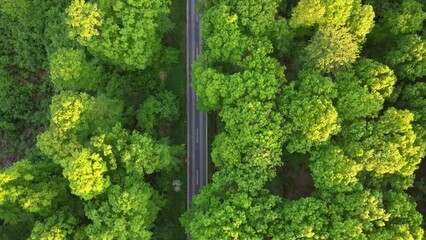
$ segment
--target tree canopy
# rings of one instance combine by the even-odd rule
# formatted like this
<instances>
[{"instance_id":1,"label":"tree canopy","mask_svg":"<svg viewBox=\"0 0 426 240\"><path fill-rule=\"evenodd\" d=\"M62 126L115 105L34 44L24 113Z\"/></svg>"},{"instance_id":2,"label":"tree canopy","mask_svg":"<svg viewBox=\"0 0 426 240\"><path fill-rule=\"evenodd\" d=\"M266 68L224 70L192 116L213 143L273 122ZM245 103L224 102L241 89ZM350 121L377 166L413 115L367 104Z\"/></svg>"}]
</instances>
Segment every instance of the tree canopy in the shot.
<instances>
[{"instance_id":1,"label":"tree canopy","mask_svg":"<svg viewBox=\"0 0 426 240\"><path fill-rule=\"evenodd\" d=\"M131 0L86 2L85 0L73 0L67 11L69 19L68 23L70 27L70 35L76 38L80 43L88 48L93 53L113 64L126 69L144 69L153 63L155 59L161 51L161 35L158 30L161 24L170 23L164 20L169 12L170 0L157 0L131 1Z\"/></svg>"},{"instance_id":2,"label":"tree canopy","mask_svg":"<svg viewBox=\"0 0 426 240\"><path fill-rule=\"evenodd\" d=\"M159 231L170 228L162 218L159 224L158 216L170 212L170 200L185 194L173 192L172 181L178 179L182 182L181 142L170 137L181 130L173 130L175 120L180 119L178 110L183 102L175 95L180 89L169 89L171 64L176 62L179 52L169 40L175 24L169 18L171 1L110 1L106 0L94 1L75 0L51 1L7 1L0 1L0 197L0 239L151 239L161 235ZM183 229L176 224L177 235L184 235ZM174 207L177 214L184 207Z\"/></svg>"},{"instance_id":3,"label":"tree canopy","mask_svg":"<svg viewBox=\"0 0 426 240\"><path fill-rule=\"evenodd\" d=\"M424 43L423 22L425 13L420 2L412 0L405 1L315 0L288 1L284 3L275 1L244 1L212 0L201 3L202 19L203 52L192 66L193 85L200 98L199 109L217 113L219 117L216 124L220 126L212 146L211 159L215 166L212 181L193 199L192 208L180 219L188 232L200 239L423 239L422 219L414 199L404 191L413 186L414 174L425 155L424 100L423 47ZM296 176L296 181L309 182L306 176L312 176L312 190L300 199L288 193L292 187L296 193L302 192L298 185L290 181Z\"/></svg>"}]
</instances>

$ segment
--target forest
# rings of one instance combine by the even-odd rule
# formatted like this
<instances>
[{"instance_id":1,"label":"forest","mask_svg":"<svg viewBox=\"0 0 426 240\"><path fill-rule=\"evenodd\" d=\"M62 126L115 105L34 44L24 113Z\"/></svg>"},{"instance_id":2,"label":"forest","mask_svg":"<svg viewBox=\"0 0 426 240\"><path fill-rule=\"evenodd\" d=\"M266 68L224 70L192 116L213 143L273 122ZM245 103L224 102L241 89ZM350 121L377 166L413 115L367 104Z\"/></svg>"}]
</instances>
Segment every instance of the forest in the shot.
<instances>
[{"instance_id":1,"label":"forest","mask_svg":"<svg viewBox=\"0 0 426 240\"><path fill-rule=\"evenodd\" d=\"M184 237L184 229L180 226L179 217L185 210L185 205L184 108L185 71L181 46L184 42L185 6L183 1L159 0L98 0L94 1L76 0L1 0L0 6L0 239L156 239L178 239ZM173 189L173 181L181 182L182 189Z\"/></svg>"},{"instance_id":2,"label":"forest","mask_svg":"<svg viewBox=\"0 0 426 240\"><path fill-rule=\"evenodd\" d=\"M214 118L215 137L212 143L211 158L214 168L210 182L193 201L193 207L182 216L181 222L195 239L285 239L402 239L423 239L425 227L422 214L426 214L425 164L419 169L426 147L426 1L405 0L240 0L203 0L198 7L202 13L201 29L203 40L203 53L192 66L195 89L200 98L199 108L210 113L210 118Z\"/></svg>"},{"instance_id":3,"label":"forest","mask_svg":"<svg viewBox=\"0 0 426 240\"><path fill-rule=\"evenodd\" d=\"M186 233L199 240L337 239L420 240L425 237L426 193L426 1L418 0L203 0L196 6L201 15L202 52L192 66L193 87L199 97L198 108L209 113L210 181L193 200L191 209L186 209L186 67L186 0L0 0L0 239L58 240L63 239L185 239Z\"/></svg>"}]
</instances>

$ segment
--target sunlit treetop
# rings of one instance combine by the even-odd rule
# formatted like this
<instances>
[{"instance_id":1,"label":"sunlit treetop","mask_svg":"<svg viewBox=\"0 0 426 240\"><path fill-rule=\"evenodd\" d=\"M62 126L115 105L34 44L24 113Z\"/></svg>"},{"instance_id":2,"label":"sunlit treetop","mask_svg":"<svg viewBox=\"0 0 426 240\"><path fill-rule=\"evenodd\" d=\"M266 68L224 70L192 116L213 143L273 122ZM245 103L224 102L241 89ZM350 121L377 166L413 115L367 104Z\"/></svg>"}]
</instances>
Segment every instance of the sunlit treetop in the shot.
<instances>
[{"instance_id":1,"label":"sunlit treetop","mask_svg":"<svg viewBox=\"0 0 426 240\"><path fill-rule=\"evenodd\" d=\"M73 0L67 11L69 19L68 23L70 27L70 35L78 40L80 44L87 46L90 51L95 55L101 57L109 62L125 69L144 69L151 65L161 52L161 35L159 30L158 32L160 22L164 24L167 23L171 24L170 21L163 21L169 12L170 0L153 0L134 1L130 0L86 2L85 0Z\"/></svg>"}]
</instances>

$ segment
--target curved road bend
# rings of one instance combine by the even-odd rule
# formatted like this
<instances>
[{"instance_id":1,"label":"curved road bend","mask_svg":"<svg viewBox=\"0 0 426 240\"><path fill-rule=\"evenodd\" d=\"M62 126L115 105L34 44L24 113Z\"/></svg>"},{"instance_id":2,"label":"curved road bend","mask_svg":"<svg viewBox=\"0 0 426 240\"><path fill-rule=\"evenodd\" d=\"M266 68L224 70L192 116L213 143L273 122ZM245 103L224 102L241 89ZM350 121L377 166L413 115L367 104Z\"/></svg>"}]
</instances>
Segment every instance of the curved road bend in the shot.
<instances>
[{"instance_id":1,"label":"curved road bend","mask_svg":"<svg viewBox=\"0 0 426 240\"><path fill-rule=\"evenodd\" d=\"M187 81L187 162L187 209L191 208L192 197L197 194L202 186L207 185L208 177L207 171L208 163L207 130L207 114L197 110L197 104L198 98L191 86L191 65L201 50L200 20L196 9L197 0L187 0ZM189 233L186 238L190 239Z\"/></svg>"}]
</instances>

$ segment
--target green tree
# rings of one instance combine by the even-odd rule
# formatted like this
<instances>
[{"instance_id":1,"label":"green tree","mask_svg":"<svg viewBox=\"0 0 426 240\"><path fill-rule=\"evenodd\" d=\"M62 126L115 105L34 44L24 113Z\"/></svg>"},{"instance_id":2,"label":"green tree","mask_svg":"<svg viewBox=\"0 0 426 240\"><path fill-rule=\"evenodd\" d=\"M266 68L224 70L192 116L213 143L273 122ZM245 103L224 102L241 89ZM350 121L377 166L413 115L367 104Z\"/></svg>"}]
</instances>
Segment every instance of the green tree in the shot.
<instances>
[{"instance_id":1,"label":"green tree","mask_svg":"<svg viewBox=\"0 0 426 240\"><path fill-rule=\"evenodd\" d=\"M97 89L101 83L102 77L101 68L97 66L94 62L89 62L85 60L85 54L83 50L79 49L60 49L52 55L49 65L50 71L50 77L52 82L56 89L61 90L84 90L88 91Z\"/></svg>"},{"instance_id":2,"label":"green tree","mask_svg":"<svg viewBox=\"0 0 426 240\"><path fill-rule=\"evenodd\" d=\"M410 85L406 85L404 89L401 94L401 100L399 103L401 107L406 108L413 112L415 116L414 118L416 123L422 124L426 123L426 87L426 83L422 82L418 82Z\"/></svg>"},{"instance_id":3,"label":"green tree","mask_svg":"<svg viewBox=\"0 0 426 240\"><path fill-rule=\"evenodd\" d=\"M329 223L329 219L325 218L324 216L328 211L326 203L317 198L309 197L295 201L289 201L283 203L282 209L278 210L279 216L277 221L273 227L273 238L282 239L300 239L304 238L307 239L311 238L316 239L325 238L324 234L326 233L326 228Z\"/></svg>"},{"instance_id":4,"label":"green tree","mask_svg":"<svg viewBox=\"0 0 426 240\"><path fill-rule=\"evenodd\" d=\"M381 25L392 34L397 35L411 33L415 33L423 30L423 22L426 18L426 12L422 10L422 4L415 0L404 0L399 4L395 5L384 12L383 17L380 21Z\"/></svg>"},{"instance_id":5,"label":"green tree","mask_svg":"<svg viewBox=\"0 0 426 240\"><path fill-rule=\"evenodd\" d=\"M321 0L301 0L295 8L293 8L292 12L292 16L290 22L290 26L295 27L303 26L307 26L308 27L321 22L325 13L326 9L324 5L321 2Z\"/></svg>"},{"instance_id":6,"label":"green tree","mask_svg":"<svg viewBox=\"0 0 426 240\"><path fill-rule=\"evenodd\" d=\"M386 54L385 59L385 63L389 66L394 69L397 76L404 79L412 80L426 76L426 40L422 38L415 34L412 34L403 36L398 40L396 48L393 49Z\"/></svg>"},{"instance_id":7,"label":"green tree","mask_svg":"<svg viewBox=\"0 0 426 240\"><path fill-rule=\"evenodd\" d=\"M293 28L300 27L309 27L314 25L318 25L321 27L331 27L336 29L336 30L344 26L348 27L352 33L362 41L369 32L373 26L374 11L370 5L362 5L360 0L339 0L335 1L331 0L303 0L298 2L297 6L293 8L290 24Z\"/></svg>"},{"instance_id":8,"label":"green tree","mask_svg":"<svg viewBox=\"0 0 426 240\"><path fill-rule=\"evenodd\" d=\"M291 152L307 152L312 146L316 146L329 140L332 135L337 133L340 128L338 120L338 114L333 105L332 99L336 97L336 91L331 78L321 76L319 72L312 70L306 70L299 73L299 82L293 82L285 88L283 93L280 107L283 115L287 122L284 127L284 131L289 138L287 149Z\"/></svg>"},{"instance_id":9,"label":"green tree","mask_svg":"<svg viewBox=\"0 0 426 240\"><path fill-rule=\"evenodd\" d=\"M155 96L151 96L143 102L139 110L138 109L137 117L139 125L142 129L148 132L153 132L155 127L159 127L161 123L168 122L172 121L177 119L179 114L177 104L176 105L177 100L175 94L174 96L172 92L167 91L161 92Z\"/></svg>"},{"instance_id":10,"label":"green tree","mask_svg":"<svg viewBox=\"0 0 426 240\"><path fill-rule=\"evenodd\" d=\"M103 24L103 20L101 18L101 13L96 4L86 3L85 0L74 0L70 6L67 10L67 12L70 18L68 22L70 26L70 36L75 37L79 37L80 41L86 41L91 40L95 36L99 36L99 31L97 28Z\"/></svg>"},{"instance_id":11,"label":"green tree","mask_svg":"<svg viewBox=\"0 0 426 240\"><path fill-rule=\"evenodd\" d=\"M301 61L309 67L315 67L325 72L329 72L336 68L349 65L355 62L360 53L361 48L360 44L364 42L366 35L372 30L374 23L374 11L370 5L362 5L360 0L340 0L336 1L326 0L304 0L299 2L293 10L290 24L293 28L308 27L315 25L317 29L310 43L305 49L304 55L300 57Z\"/></svg>"},{"instance_id":12,"label":"green tree","mask_svg":"<svg viewBox=\"0 0 426 240\"><path fill-rule=\"evenodd\" d=\"M360 43L364 43L367 35L368 34L370 33L374 26L374 19L376 14L375 13L372 6L367 4L361 5L361 1L357 0L354 0L354 3L352 7L352 14L348 21L348 25L351 30L351 31L358 39Z\"/></svg>"},{"instance_id":13,"label":"green tree","mask_svg":"<svg viewBox=\"0 0 426 240\"><path fill-rule=\"evenodd\" d=\"M91 3L84 0L73 0L67 11L69 18L68 23L71 29L69 34L77 39L80 43L88 48L93 54L102 58L111 63L126 69L144 69L151 65L160 52L161 48L161 35L158 30L161 19L165 18L169 12L170 0L142 1L121 0L119 1L98 1Z\"/></svg>"},{"instance_id":14,"label":"green tree","mask_svg":"<svg viewBox=\"0 0 426 240\"><path fill-rule=\"evenodd\" d=\"M291 49L291 45L294 37L294 33L293 32L290 28L288 19L282 18L278 20L271 23L272 25L270 28L270 34L269 34L274 46L280 53L281 54L285 54Z\"/></svg>"},{"instance_id":15,"label":"green tree","mask_svg":"<svg viewBox=\"0 0 426 240\"><path fill-rule=\"evenodd\" d=\"M64 176L70 181L70 186L73 193L86 199L90 199L97 195L101 194L110 184L108 177L104 176L107 170L107 166L100 155L87 148L84 148L85 140L88 142L87 136L90 130L95 131L100 127L112 126L118 118L121 109L116 101L103 99L100 102L84 93L78 94L71 92L63 92L52 99L51 112L52 121L51 126L48 130L39 136L37 144L44 154L50 157L56 163L62 167ZM102 106L108 106L111 111L107 111L107 107ZM112 117L111 121L108 124L108 120Z\"/></svg>"},{"instance_id":16,"label":"green tree","mask_svg":"<svg viewBox=\"0 0 426 240\"><path fill-rule=\"evenodd\" d=\"M23 160L16 163L11 167L1 171L1 185L0 206L1 210L0 218L7 224L15 224L32 220L29 216L32 213L38 213L42 215L46 215L54 211L58 203L57 195L64 195L66 188L66 182L61 176L56 166L47 161L36 163L32 163L27 160Z\"/></svg>"},{"instance_id":17,"label":"green tree","mask_svg":"<svg viewBox=\"0 0 426 240\"><path fill-rule=\"evenodd\" d=\"M382 98L386 98L390 97L392 93L397 80L395 75L393 71L387 66L371 59L362 58L358 60L354 67L355 73L361 84L367 86L370 93L375 94L379 94Z\"/></svg>"},{"instance_id":18,"label":"green tree","mask_svg":"<svg viewBox=\"0 0 426 240\"><path fill-rule=\"evenodd\" d=\"M344 150L337 146L329 144L330 145L325 145L311 151L310 165L309 165L316 188L322 191L348 191L362 188L362 187L357 176L363 169L363 165L357 162L345 154Z\"/></svg>"},{"instance_id":19,"label":"green tree","mask_svg":"<svg viewBox=\"0 0 426 240\"><path fill-rule=\"evenodd\" d=\"M93 222L85 227L85 233L88 239L152 239L152 234L149 230L152 226L158 212L163 204L157 192L140 178L128 176L124 178L123 185L112 185L108 190L104 199L99 199L85 203L85 210L87 217Z\"/></svg>"},{"instance_id":20,"label":"green tree","mask_svg":"<svg viewBox=\"0 0 426 240\"><path fill-rule=\"evenodd\" d=\"M53 98L51 106L52 124L38 139L38 145L44 155L44 160L39 162L35 158L30 161L24 160L1 172L0 193L0 219L8 226L22 225L33 231L29 234L31 239L65 239L72 236L78 239L120 238L125 239L131 238L150 239L152 234L150 230L158 212L163 205L160 195L143 178L149 174L170 168L175 161L173 148L164 141L156 141L147 135L123 129L120 124L116 124L121 114L120 102L100 96L95 98L83 93L64 91Z\"/></svg>"},{"instance_id":21,"label":"green tree","mask_svg":"<svg viewBox=\"0 0 426 240\"><path fill-rule=\"evenodd\" d=\"M77 215L80 214L78 210L74 208L76 199L68 193L68 182L64 179L58 166L46 159L34 163L28 160L21 160L9 168L0 171L0 218L2 222L2 238L7 239L25 238L25 236L30 234L31 228L37 239L44 234L54 234L54 230L50 233L45 232L46 228L43 230L43 219L49 219L59 213L59 209L66 203L68 210ZM53 221L47 224L53 227ZM18 230L20 231L13 231L13 229Z\"/></svg>"},{"instance_id":22,"label":"green tree","mask_svg":"<svg viewBox=\"0 0 426 240\"><path fill-rule=\"evenodd\" d=\"M355 62L359 55L360 51L360 47L355 36L349 32L349 28L343 27L337 29L333 27L321 27L315 34L310 44L305 48L305 55L301 58L307 67L313 67L325 72L329 72L334 69L344 67Z\"/></svg>"},{"instance_id":23,"label":"green tree","mask_svg":"<svg viewBox=\"0 0 426 240\"><path fill-rule=\"evenodd\" d=\"M410 0L400 9L401 4L390 1L332 0L312 0L288 1L277 6L275 1L250 1L210 0L202 2L203 20L203 53L193 66L194 86L200 98L199 109L218 112L223 129L218 132L212 145L211 158L216 167L210 184L194 199L192 207L181 219L185 229L198 239L385 239L421 239L424 233L420 226L421 218L412 199L404 191L413 184L414 173L425 154L422 85L404 80L420 81L422 77L422 40L419 27L423 14L416 3ZM294 152L303 152L309 160L308 164L314 183L315 191L308 197L297 200L280 199L270 195L264 185L277 174L276 168L292 158ZM390 18L391 11L396 22L391 25L405 30L378 32ZM288 20L282 17L290 15L287 8L295 6ZM283 147L290 153L282 157ZM284 71L290 81L285 83ZM376 23L371 39L369 34ZM293 37L297 43L288 43ZM383 46L379 51L370 49ZM363 51L365 41L367 51Z\"/></svg>"},{"instance_id":24,"label":"green tree","mask_svg":"<svg viewBox=\"0 0 426 240\"><path fill-rule=\"evenodd\" d=\"M174 150L164 141L157 142L146 134L142 134L135 131L131 133L131 134L119 125L115 125L105 136L105 144L102 135L98 139L94 139L94 146L98 148L98 151L102 151L105 156L112 154L110 162L114 162L116 158L119 159L127 173L136 173L140 175L152 174L157 171L169 169L176 160L173 156ZM114 163L111 168L116 168Z\"/></svg>"},{"instance_id":25,"label":"green tree","mask_svg":"<svg viewBox=\"0 0 426 240\"><path fill-rule=\"evenodd\" d=\"M238 22L238 15L232 12L230 7L221 3L209 10L203 17L201 28L202 36L210 36L204 40L204 46L203 51L206 56L208 56L208 61L211 62L220 61L224 62L237 63L241 58L248 43L247 37L243 35L239 29Z\"/></svg>"},{"instance_id":26,"label":"green tree","mask_svg":"<svg viewBox=\"0 0 426 240\"><path fill-rule=\"evenodd\" d=\"M270 236L270 228L278 215L273 211L278 202L278 197L270 195L265 191L262 191L252 194L230 190L223 192L223 187L216 183L203 189L201 195L194 198L192 209L185 214L181 219L182 223L186 226L186 230L191 232L191 236L198 239L263 239Z\"/></svg>"},{"instance_id":27,"label":"green tree","mask_svg":"<svg viewBox=\"0 0 426 240\"><path fill-rule=\"evenodd\" d=\"M255 36L260 35L265 35L265 33L271 26L272 21L273 23L277 12L278 2L277 0L260 0L262 1L254 0L244 0L235 2L229 1L234 7L236 13L238 17L238 22L244 32Z\"/></svg>"},{"instance_id":28,"label":"green tree","mask_svg":"<svg viewBox=\"0 0 426 240\"><path fill-rule=\"evenodd\" d=\"M224 74L212 68L204 68L202 62L203 56L202 56L192 64L192 72L194 81L193 86L199 97L198 108L205 110L215 110L220 109L223 104L223 100L228 94L228 89L223 87L223 83L227 77Z\"/></svg>"},{"instance_id":29,"label":"green tree","mask_svg":"<svg viewBox=\"0 0 426 240\"><path fill-rule=\"evenodd\" d=\"M0 100L2 103L0 106L0 129L3 131L10 131L17 130L21 128L26 127L32 122L30 116L34 116L34 112L36 111L37 107L37 101L35 101L31 98L35 95L36 85L31 83L23 83L14 78L8 73L0 68Z\"/></svg>"},{"instance_id":30,"label":"green tree","mask_svg":"<svg viewBox=\"0 0 426 240\"><path fill-rule=\"evenodd\" d=\"M361 58L355 65L353 70L342 71L336 74L336 82L338 94L336 107L340 117L346 120L353 120L365 117L377 117L378 112L381 110L386 99L390 97L393 91L396 80L392 70L388 67L382 64L370 59Z\"/></svg>"},{"instance_id":31,"label":"green tree","mask_svg":"<svg viewBox=\"0 0 426 240\"><path fill-rule=\"evenodd\" d=\"M34 225L34 227L29 238L31 240L58 240L67 239L67 236L71 235L74 231L75 226L77 223L77 219L71 215L71 217L67 216L69 210L67 211L62 211L58 210L55 214L47 218L43 221L37 221Z\"/></svg>"},{"instance_id":32,"label":"green tree","mask_svg":"<svg viewBox=\"0 0 426 240\"><path fill-rule=\"evenodd\" d=\"M412 175L425 153L424 149L419 146L416 140L416 135L412 128L413 114L407 111L389 109L379 118L378 122L369 126L369 131L371 131L371 135L363 141L365 152L362 160L368 171L373 170L379 174L399 172L404 175L408 176Z\"/></svg>"},{"instance_id":33,"label":"green tree","mask_svg":"<svg viewBox=\"0 0 426 240\"><path fill-rule=\"evenodd\" d=\"M371 238L378 239L424 239L424 230L421 226L422 221L422 217L420 213L416 210L416 205L410 196L405 193L401 191L390 191L385 193L383 197L387 204L386 208L387 212L391 217L388 224L378 230L370 235Z\"/></svg>"},{"instance_id":34,"label":"green tree","mask_svg":"<svg viewBox=\"0 0 426 240\"><path fill-rule=\"evenodd\" d=\"M25 0L14 1L8 0L4 0L0 2L1 9L2 12L16 17L21 21L24 22L28 19L30 11L30 5L29 1Z\"/></svg>"},{"instance_id":35,"label":"green tree","mask_svg":"<svg viewBox=\"0 0 426 240\"><path fill-rule=\"evenodd\" d=\"M285 239L298 239L302 238L311 239L396 239L422 239L423 235L423 231L420 226L421 222L421 216L415 209L415 205L409 197L405 193L391 191L386 193L370 190L364 190L350 193L339 193L337 194L324 192L314 197L310 197L295 201L289 201L285 202L280 212L280 224L277 224L274 230L274 238ZM413 214L411 218L409 214Z\"/></svg>"}]
</instances>

